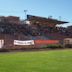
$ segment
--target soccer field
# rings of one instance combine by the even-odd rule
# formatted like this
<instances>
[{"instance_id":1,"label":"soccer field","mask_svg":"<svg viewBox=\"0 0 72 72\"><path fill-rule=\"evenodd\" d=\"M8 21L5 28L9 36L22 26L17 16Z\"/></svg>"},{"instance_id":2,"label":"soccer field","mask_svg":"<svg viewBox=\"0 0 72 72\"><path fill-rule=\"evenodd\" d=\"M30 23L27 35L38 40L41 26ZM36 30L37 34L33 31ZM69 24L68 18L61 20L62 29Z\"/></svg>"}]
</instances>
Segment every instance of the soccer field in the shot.
<instances>
[{"instance_id":1,"label":"soccer field","mask_svg":"<svg viewBox=\"0 0 72 72\"><path fill-rule=\"evenodd\" d=\"M28 52L14 52L4 53L0 53L0 72L72 72L72 50L71 49L69 50L58 50L46 51L42 51Z\"/></svg>"}]
</instances>

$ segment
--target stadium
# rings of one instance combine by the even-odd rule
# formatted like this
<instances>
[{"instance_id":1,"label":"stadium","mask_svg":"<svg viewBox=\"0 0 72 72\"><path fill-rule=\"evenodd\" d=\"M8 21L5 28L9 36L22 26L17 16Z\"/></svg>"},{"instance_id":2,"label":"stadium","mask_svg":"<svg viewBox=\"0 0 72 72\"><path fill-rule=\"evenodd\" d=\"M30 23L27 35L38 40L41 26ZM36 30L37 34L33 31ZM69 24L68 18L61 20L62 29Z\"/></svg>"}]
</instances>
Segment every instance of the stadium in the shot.
<instances>
[{"instance_id":1,"label":"stadium","mask_svg":"<svg viewBox=\"0 0 72 72\"><path fill-rule=\"evenodd\" d=\"M51 17L46 18L44 17L35 16L31 15L27 15L27 19L23 20L20 20L20 18L15 16L7 16L9 17L1 16L0 19L0 49L13 49L11 50L16 49L29 49L36 48L34 49L38 48L36 49L41 48L43 48L49 45L57 45L61 46L60 45L64 47L67 46L72 47L72 33L71 29L72 31L72 26L70 26L66 28L62 27L58 27L57 25L65 24L66 23L70 23L68 22L59 20L55 19L54 19Z\"/></svg>"}]
</instances>

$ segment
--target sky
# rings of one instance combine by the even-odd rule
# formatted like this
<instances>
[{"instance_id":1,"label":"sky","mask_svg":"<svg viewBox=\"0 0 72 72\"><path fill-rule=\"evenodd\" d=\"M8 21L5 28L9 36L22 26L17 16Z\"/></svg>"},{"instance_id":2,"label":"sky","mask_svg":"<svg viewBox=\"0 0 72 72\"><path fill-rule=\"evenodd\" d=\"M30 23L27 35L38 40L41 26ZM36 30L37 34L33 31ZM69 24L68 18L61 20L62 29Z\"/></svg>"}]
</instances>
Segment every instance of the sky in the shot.
<instances>
[{"instance_id":1,"label":"sky","mask_svg":"<svg viewBox=\"0 0 72 72\"><path fill-rule=\"evenodd\" d=\"M64 27L71 25L72 25L72 0L0 0L0 16L18 16L22 19L25 19L25 15L24 10L27 10L26 14L28 14L38 16L47 17L48 18L49 16L53 16L51 17L59 20L68 21L69 23L62 26L66 26Z\"/></svg>"}]
</instances>

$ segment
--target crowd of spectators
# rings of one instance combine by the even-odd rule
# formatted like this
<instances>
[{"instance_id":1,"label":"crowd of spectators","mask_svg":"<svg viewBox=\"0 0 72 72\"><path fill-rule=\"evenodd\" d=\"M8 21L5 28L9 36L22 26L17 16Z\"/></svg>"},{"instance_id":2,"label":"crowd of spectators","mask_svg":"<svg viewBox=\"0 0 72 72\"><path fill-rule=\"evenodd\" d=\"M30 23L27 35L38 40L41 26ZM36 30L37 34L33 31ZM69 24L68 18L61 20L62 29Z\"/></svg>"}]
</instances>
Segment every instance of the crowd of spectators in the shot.
<instances>
[{"instance_id":1,"label":"crowd of spectators","mask_svg":"<svg viewBox=\"0 0 72 72\"><path fill-rule=\"evenodd\" d=\"M6 22L4 18L5 17L0 17L0 34L6 34L15 35L19 35L32 36L47 36L50 32L52 34L56 34L56 37L58 35L59 37L59 33L61 37L61 35L65 36L72 37L72 26L66 27L68 28L60 27L55 27L57 26L51 27L47 25L37 24L33 24L29 25L24 23L25 24L20 24L20 21L18 17L10 17L10 16L6 18L7 20ZM12 21L11 22L11 20L12 20ZM15 21L15 22L14 23L14 21ZM17 24L16 25L16 23L17 23ZM19 23L19 24L18 25L18 23Z\"/></svg>"}]
</instances>

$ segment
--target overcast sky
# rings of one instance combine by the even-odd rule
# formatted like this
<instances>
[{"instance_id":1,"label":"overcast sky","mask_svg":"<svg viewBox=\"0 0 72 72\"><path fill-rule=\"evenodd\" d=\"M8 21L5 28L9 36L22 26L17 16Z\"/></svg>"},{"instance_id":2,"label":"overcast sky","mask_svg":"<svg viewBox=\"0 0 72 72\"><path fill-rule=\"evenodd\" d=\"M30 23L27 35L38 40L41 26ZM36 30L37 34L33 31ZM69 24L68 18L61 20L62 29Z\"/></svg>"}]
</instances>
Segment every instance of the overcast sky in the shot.
<instances>
[{"instance_id":1,"label":"overcast sky","mask_svg":"<svg viewBox=\"0 0 72 72\"><path fill-rule=\"evenodd\" d=\"M3 16L13 15L18 16L22 19L26 18L25 17L24 9L25 10L27 10L27 14L29 14L33 15L46 17L51 16L56 19L60 19L58 18L61 17L61 20L67 21L71 23L65 25L63 26L72 25L72 0L0 0L0 15Z\"/></svg>"}]
</instances>

